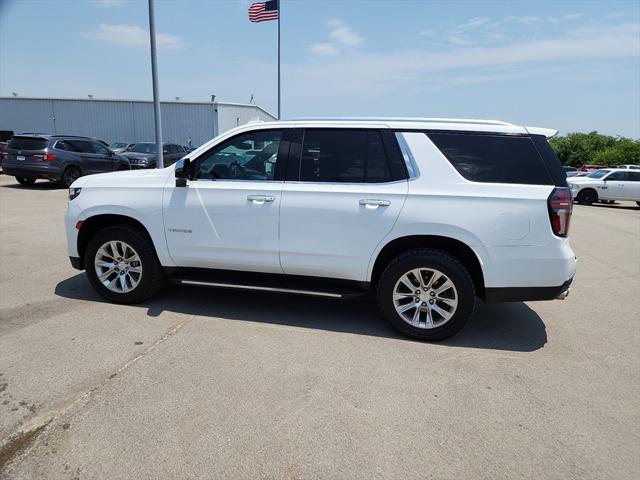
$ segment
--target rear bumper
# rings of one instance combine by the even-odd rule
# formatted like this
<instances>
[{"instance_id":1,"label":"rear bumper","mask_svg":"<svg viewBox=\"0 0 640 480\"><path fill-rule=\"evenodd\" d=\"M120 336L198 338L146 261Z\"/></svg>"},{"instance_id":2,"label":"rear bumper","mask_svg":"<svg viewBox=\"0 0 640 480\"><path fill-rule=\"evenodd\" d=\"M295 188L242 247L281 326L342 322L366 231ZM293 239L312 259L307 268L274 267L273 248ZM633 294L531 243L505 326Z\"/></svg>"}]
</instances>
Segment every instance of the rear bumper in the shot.
<instances>
[{"instance_id":1,"label":"rear bumper","mask_svg":"<svg viewBox=\"0 0 640 480\"><path fill-rule=\"evenodd\" d=\"M560 299L564 299L568 295L573 278L572 277L561 285L554 287L517 287L495 288L485 288L485 303L511 302L532 301L539 301Z\"/></svg>"},{"instance_id":2,"label":"rear bumper","mask_svg":"<svg viewBox=\"0 0 640 480\"><path fill-rule=\"evenodd\" d=\"M61 174L61 170L59 168L48 165L20 165L3 163L2 167L5 174L11 176L18 176L31 177L55 179L60 178Z\"/></svg>"}]
</instances>

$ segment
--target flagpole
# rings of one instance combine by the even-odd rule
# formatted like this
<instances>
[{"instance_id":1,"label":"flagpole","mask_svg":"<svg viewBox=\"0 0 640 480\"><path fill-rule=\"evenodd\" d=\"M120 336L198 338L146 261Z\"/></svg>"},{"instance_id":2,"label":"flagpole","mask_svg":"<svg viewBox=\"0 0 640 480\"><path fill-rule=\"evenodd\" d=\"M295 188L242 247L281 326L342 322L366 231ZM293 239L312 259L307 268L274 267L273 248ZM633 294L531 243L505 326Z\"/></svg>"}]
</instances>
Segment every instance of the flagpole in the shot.
<instances>
[{"instance_id":1,"label":"flagpole","mask_svg":"<svg viewBox=\"0 0 640 480\"><path fill-rule=\"evenodd\" d=\"M282 119L281 118L281 84L280 61L280 28L281 6L281 0L278 0L278 35L277 33L278 39L278 105L277 112L278 120Z\"/></svg>"}]
</instances>

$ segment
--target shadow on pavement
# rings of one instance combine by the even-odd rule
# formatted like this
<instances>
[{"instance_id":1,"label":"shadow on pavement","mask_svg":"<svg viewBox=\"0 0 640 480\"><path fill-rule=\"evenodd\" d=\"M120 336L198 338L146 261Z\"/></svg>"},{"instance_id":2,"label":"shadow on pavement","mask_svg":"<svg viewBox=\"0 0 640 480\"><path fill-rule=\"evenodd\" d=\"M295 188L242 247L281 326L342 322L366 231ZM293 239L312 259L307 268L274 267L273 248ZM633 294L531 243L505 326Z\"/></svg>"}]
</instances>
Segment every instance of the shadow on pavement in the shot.
<instances>
[{"instance_id":1,"label":"shadow on pavement","mask_svg":"<svg viewBox=\"0 0 640 480\"><path fill-rule=\"evenodd\" d=\"M16 181L12 184L4 185L0 185L0 188L18 189L27 190L55 190L62 189L66 188L59 183L46 180L40 180L31 186L25 186L21 185ZM11 178L10 176L6 176L6 178Z\"/></svg>"},{"instance_id":2,"label":"shadow on pavement","mask_svg":"<svg viewBox=\"0 0 640 480\"><path fill-rule=\"evenodd\" d=\"M374 297L367 297L343 301L291 295L195 287L182 287L169 285L154 298L130 308L147 308L147 315L155 317L166 311L191 315L208 316L234 320L265 323L390 338L407 341L412 341L397 334L379 312ZM543 347L547 340L545 325L537 313L523 303L487 304L478 301L474 316L466 327L457 335L440 343L447 346L529 352ZM83 272L58 283L55 289L55 295L71 299L107 303L91 287Z\"/></svg>"},{"instance_id":3,"label":"shadow on pavement","mask_svg":"<svg viewBox=\"0 0 640 480\"><path fill-rule=\"evenodd\" d=\"M622 205L618 203L609 204L595 203L591 205L590 206L590 207L594 207L607 209L622 210L640 210L640 206L626 204Z\"/></svg>"}]
</instances>

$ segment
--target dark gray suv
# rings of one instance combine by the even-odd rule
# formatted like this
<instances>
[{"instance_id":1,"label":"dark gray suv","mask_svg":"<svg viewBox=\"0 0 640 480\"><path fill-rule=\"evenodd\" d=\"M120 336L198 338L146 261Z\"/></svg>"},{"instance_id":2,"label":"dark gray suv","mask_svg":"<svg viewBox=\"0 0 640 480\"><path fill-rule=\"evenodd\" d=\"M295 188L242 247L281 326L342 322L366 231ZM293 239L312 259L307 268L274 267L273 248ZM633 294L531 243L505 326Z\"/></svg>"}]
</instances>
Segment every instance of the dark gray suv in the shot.
<instances>
[{"instance_id":1,"label":"dark gray suv","mask_svg":"<svg viewBox=\"0 0 640 480\"><path fill-rule=\"evenodd\" d=\"M42 178L54 181L59 181L68 188L78 177L85 175L130 169L130 164L126 157L116 154L96 140L87 137L35 134L19 134L12 138L5 149L2 164L3 169L5 174L14 176L21 185L28 186L33 185L38 178Z\"/></svg>"},{"instance_id":2,"label":"dark gray suv","mask_svg":"<svg viewBox=\"0 0 640 480\"><path fill-rule=\"evenodd\" d=\"M127 151L122 154L129 159L132 169L139 169L156 168L157 155L156 148L156 144L151 142L141 142L136 144ZM171 165L183 157L187 154L186 150L180 145L169 143L163 143L163 159L165 167Z\"/></svg>"}]
</instances>

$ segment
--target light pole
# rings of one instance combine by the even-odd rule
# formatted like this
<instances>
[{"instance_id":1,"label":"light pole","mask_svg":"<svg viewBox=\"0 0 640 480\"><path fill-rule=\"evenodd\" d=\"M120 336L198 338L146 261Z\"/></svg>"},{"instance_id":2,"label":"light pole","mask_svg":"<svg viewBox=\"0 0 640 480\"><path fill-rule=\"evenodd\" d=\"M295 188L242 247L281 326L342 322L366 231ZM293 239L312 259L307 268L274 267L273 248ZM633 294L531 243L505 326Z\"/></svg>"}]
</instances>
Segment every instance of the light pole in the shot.
<instances>
[{"instance_id":1,"label":"light pole","mask_svg":"<svg viewBox=\"0 0 640 480\"><path fill-rule=\"evenodd\" d=\"M157 65L156 46L155 24L154 5L154 0L148 0L149 19L150 42L152 74L154 113L154 121L157 159L156 164L157 168L164 168L163 155L163 148L161 124L160 102L158 90Z\"/></svg>"}]
</instances>

